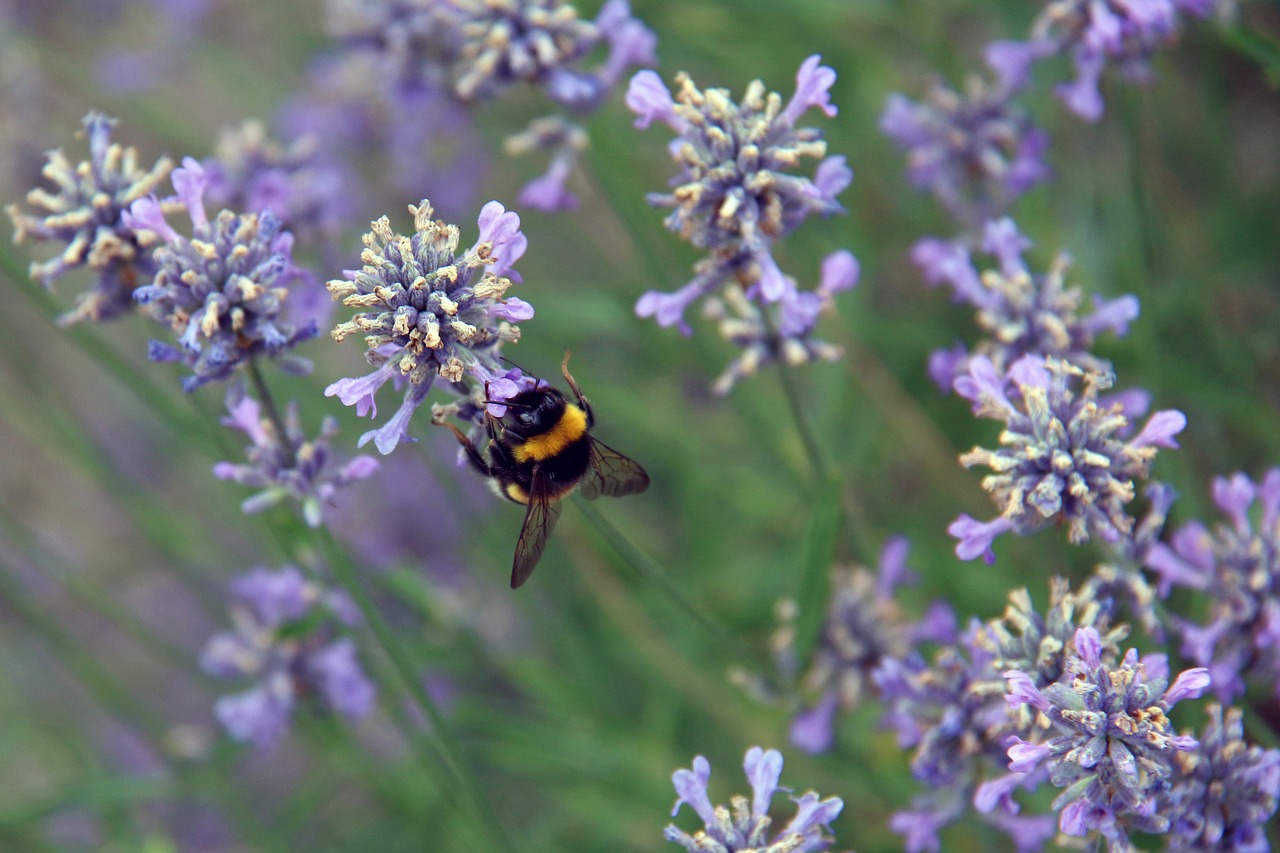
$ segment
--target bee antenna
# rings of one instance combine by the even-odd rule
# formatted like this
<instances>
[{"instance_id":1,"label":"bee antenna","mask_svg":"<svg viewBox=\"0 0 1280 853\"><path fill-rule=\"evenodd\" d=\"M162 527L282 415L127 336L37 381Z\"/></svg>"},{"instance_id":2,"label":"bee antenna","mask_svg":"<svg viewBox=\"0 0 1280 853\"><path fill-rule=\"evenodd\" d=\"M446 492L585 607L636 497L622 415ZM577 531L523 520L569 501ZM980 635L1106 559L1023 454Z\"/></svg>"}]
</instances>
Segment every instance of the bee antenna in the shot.
<instances>
[{"instance_id":1,"label":"bee antenna","mask_svg":"<svg viewBox=\"0 0 1280 853\"><path fill-rule=\"evenodd\" d=\"M500 359L513 367L517 368L523 373L532 377L536 380L540 379L535 375L526 370L520 365L516 363L504 355L505 356L500 356Z\"/></svg>"}]
</instances>

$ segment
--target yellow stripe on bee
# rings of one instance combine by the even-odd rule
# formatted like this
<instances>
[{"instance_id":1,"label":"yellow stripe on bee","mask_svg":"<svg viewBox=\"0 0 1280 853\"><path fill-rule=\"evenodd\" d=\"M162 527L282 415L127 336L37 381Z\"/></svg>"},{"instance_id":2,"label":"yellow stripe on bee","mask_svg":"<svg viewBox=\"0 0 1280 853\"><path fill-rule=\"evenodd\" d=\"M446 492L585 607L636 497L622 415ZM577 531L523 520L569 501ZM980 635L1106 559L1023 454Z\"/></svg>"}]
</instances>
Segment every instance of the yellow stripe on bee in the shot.
<instances>
[{"instance_id":1,"label":"yellow stripe on bee","mask_svg":"<svg viewBox=\"0 0 1280 853\"><path fill-rule=\"evenodd\" d=\"M555 457L572 443L580 439L587 432L587 420L585 412L576 406L568 404L558 422L549 430L539 435L531 437L512 449L517 462L538 462Z\"/></svg>"},{"instance_id":2,"label":"yellow stripe on bee","mask_svg":"<svg viewBox=\"0 0 1280 853\"><path fill-rule=\"evenodd\" d=\"M523 504L527 504L529 500L528 492L517 483L512 482L505 487L506 496L515 502Z\"/></svg>"}]
</instances>

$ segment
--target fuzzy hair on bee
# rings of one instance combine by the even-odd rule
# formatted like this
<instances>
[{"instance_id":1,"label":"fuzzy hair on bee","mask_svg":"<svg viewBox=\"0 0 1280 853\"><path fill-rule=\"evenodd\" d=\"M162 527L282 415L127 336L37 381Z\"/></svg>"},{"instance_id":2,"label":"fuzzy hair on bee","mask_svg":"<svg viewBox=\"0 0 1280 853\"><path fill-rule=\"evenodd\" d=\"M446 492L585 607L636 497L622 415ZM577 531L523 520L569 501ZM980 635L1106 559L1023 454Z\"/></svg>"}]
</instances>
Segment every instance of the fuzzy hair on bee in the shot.
<instances>
[{"instance_id":1,"label":"fuzzy hair on bee","mask_svg":"<svg viewBox=\"0 0 1280 853\"><path fill-rule=\"evenodd\" d=\"M569 353L560 366L574 398L543 382L500 402L507 410L500 418L486 411L484 429L487 440L483 451L454 424L445 423L460 444L471 467L490 480L501 497L527 507L514 557L510 587L520 588L531 575L558 520L564 499L578 487L589 501L604 495L618 497L645 492L650 478L639 464L601 442L590 433L595 423L593 409L568 370Z\"/></svg>"}]
</instances>

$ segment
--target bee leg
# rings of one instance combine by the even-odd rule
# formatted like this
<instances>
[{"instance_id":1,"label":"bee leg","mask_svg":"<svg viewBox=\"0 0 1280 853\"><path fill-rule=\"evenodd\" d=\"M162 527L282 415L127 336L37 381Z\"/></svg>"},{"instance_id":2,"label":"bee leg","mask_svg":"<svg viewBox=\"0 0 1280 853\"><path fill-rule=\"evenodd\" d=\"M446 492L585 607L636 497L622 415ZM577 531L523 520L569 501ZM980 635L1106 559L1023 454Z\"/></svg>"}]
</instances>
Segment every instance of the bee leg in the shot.
<instances>
[{"instance_id":1,"label":"bee leg","mask_svg":"<svg viewBox=\"0 0 1280 853\"><path fill-rule=\"evenodd\" d=\"M453 424L445 422L437 422L437 425L444 426L451 430L458 442L463 447L469 463L479 472L486 477L494 476L493 468L484 458L471 440Z\"/></svg>"},{"instance_id":2,"label":"bee leg","mask_svg":"<svg viewBox=\"0 0 1280 853\"><path fill-rule=\"evenodd\" d=\"M570 356L570 352L566 351L562 364L562 373L574 394L578 406L585 414L587 418L587 425L589 430L594 424L594 416L593 411L586 397L582 393L580 388L569 372L567 366Z\"/></svg>"},{"instance_id":3,"label":"bee leg","mask_svg":"<svg viewBox=\"0 0 1280 853\"><path fill-rule=\"evenodd\" d=\"M495 471L509 471L515 468L517 464L509 449L496 439L491 439L488 444L489 459L492 460L491 469Z\"/></svg>"}]
</instances>

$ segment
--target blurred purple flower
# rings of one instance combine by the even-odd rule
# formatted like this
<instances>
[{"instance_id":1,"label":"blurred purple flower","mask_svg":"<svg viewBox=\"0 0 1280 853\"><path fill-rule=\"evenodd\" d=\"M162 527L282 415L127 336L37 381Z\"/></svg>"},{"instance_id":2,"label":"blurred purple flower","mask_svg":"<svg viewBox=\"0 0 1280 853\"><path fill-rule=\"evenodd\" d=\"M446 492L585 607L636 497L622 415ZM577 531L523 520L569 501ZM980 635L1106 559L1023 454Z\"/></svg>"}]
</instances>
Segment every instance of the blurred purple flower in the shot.
<instances>
[{"instance_id":1,"label":"blurred purple flower","mask_svg":"<svg viewBox=\"0 0 1280 853\"><path fill-rule=\"evenodd\" d=\"M915 102L899 94L890 95L880 120L880 130L907 151L907 175L914 186L931 191L961 225L971 230L1005 213L1019 197L1037 183L1047 180L1052 172L1042 158L1048 146L1048 136L1033 125L1027 113L1015 107L1011 99L1016 89L986 83L975 75L960 94L935 81L923 101Z\"/></svg>"},{"instance_id":2,"label":"blurred purple flower","mask_svg":"<svg viewBox=\"0 0 1280 853\"><path fill-rule=\"evenodd\" d=\"M363 50L316 62L303 92L283 104L278 123L286 137L314 137L320 144L316 157L322 162L377 162L369 177L395 196L430 197L438 210L454 212L470 209L488 159L473 127L470 112L435 81L405 80L388 70L381 57Z\"/></svg>"},{"instance_id":3,"label":"blurred purple flower","mask_svg":"<svg viewBox=\"0 0 1280 853\"><path fill-rule=\"evenodd\" d=\"M547 212L576 209L578 198L566 188L565 184L580 154L586 149L589 140L585 130L579 125L559 117L542 117L534 120L524 132L510 136L504 142L505 153L514 156L524 154L534 150L551 150L553 154L548 171L525 185L518 196L519 203L523 206Z\"/></svg>"},{"instance_id":4,"label":"blurred purple flower","mask_svg":"<svg viewBox=\"0 0 1280 853\"><path fill-rule=\"evenodd\" d=\"M337 712L355 721L373 709L376 689L362 671L352 640L340 632L359 623L357 611L343 592L329 591L304 577L297 568L288 566L278 570L256 569L233 580L231 617L235 628L211 636L202 653L201 666L208 674L221 678L250 678L254 683L249 690L218 699L214 712L233 739L252 742L260 751L270 751L285 732L295 708L307 700L314 700L318 709Z\"/></svg>"},{"instance_id":5,"label":"blurred purple flower","mask_svg":"<svg viewBox=\"0 0 1280 853\"><path fill-rule=\"evenodd\" d=\"M1176 40L1183 15L1208 16L1213 6L1212 0L1048 0L1034 23L1028 41L997 41L987 48L987 63L1001 75L1003 85L1016 88L1026 83L1033 63L1050 56L1069 53L1075 66L1076 78L1071 82L1057 85L1056 92L1071 111L1087 121L1097 121L1104 112L1104 104L1099 88L1100 77L1108 65L1115 65L1127 79L1145 82L1151 75L1150 61L1156 52Z\"/></svg>"},{"instance_id":6,"label":"blurred purple flower","mask_svg":"<svg viewBox=\"0 0 1280 853\"><path fill-rule=\"evenodd\" d=\"M1280 751L1246 743L1241 711L1235 707L1224 710L1220 705L1211 704L1208 709L1208 721L1195 749L1176 753L1174 759L1176 774L1159 810L1170 819L1167 853L1267 853L1270 849L1266 828L1276 811L1280 792Z\"/></svg>"},{"instance_id":7,"label":"blurred purple flower","mask_svg":"<svg viewBox=\"0 0 1280 853\"><path fill-rule=\"evenodd\" d=\"M1215 692L1223 704L1244 693L1246 676L1272 688L1280 697L1280 468L1271 468L1258 484L1241 472L1213 479L1213 500L1227 518L1210 530L1198 521L1190 521L1175 530L1168 543L1153 543L1145 553L1145 565L1157 573L1163 593L1175 585L1201 591L1209 600L1209 622L1202 626L1186 619L1178 622L1184 654L1213 673Z\"/></svg>"},{"instance_id":8,"label":"blurred purple flower","mask_svg":"<svg viewBox=\"0 0 1280 853\"><path fill-rule=\"evenodd\" d=\"M56 244L59 254L48 260L30 264L30 277L47 287L69 270L87 267L96 277L93 289L78 296L74 309L60 316L58 323L67 325L85 320L106 321L134 309L133 291L150 280L156 268L152 254L159 241L155 233L134 228L127 215L131 205L152 194L172 169L172 160L163 156L147 171L140 166L137 149L123 147L110 139L115 120L92 111L83 118L83 134L88 140L89 159L75 165L59 150L50 151L42 173L52 185L51 189L35 188L26 195L27 204L43 213L23 213L16 203L5 208L14 226L14 242L33 240ZM177 205L169 201L163 207L171 213Z\"/></svg>"},{"instance_id":9,"label":"blurred purple flower","mask_svg":"<svg viewBox=\"0 0 1280 853\"><path fill-rule=\"evenodd\" d=\"M260 212L270 210L303 244L336 240L356 209L355 184L335 158L325 157L320 149L318 136L310 135L296 137L286 146L270 138L261 122L247 121L238 127L224 131L220 136L215 155L202 161L206 177L206 200L214 206L237 210Z\"/></svg>"},{"instance_id":10,"label":"blurred purple flower","mask_svg":"<svg viewBox=\"0 0 1280 853\"><path fill-rule=\"evenodd\" d=\"M818 697L815 703L794 715L791 730L793 744L809 753L825 752L834 742L835 712L856 709L872 683L872 674L885 658L904 658L922 633L939 642L954 642L954 615L948 620L933 612L928 627L909 621L894 599L897 587L912 580L905 562L910 543L903 537L893 537L884 544L875 575L863 569L842 567L832 569L830 600L811 660L804 662L796 660L794 647L795 627L788 619L775 634L774 649L782 673L794 679L801 664L807 667L800 685L807 696ZM951 627L949 632L936 630L940 624Z\"/></svg>"},{"instance_id":11,"label":"blurred purple flower","mask_svg":"<svg viewBox=\"0 0 1280 853\"><path fill-rule=\"evenodd\" d=\"M260 414L259 402L245 395L236 402L228 401L229 416L222 420L222 424L244 431L253 442L246 451L247 463L218 462L213 469L215 477L262 490L242 503L244 513L256 513L290 498L301 505L303 518L310 527L319 527L323 523L324 507L332 503L335 493L345 485L370 476L378 470L379 462L373 457L360 455L339 466L332 457L329 441L338 430L337 420L326 416L316 440L308 440L300 427L296 403L291 403L285 414L286 437L279 436L273 420Z\"/></svg>"},{"instance_id":12,"label":"blurred purple flower","mask_svg":"<svg viewBox=\"0 0 1280 853\"><path fill-rule=\"evenodd\" d=\"M986 356L1000 373L1024 355L1031 354L1065 359L1091 371L1107 371L1111 364L1092 353L1097 336L1107 330L1120 337L1128 333L1128 324L1138 316L1139 302L1131 294L1107 301L1095 294L1091 313L1086 316L1082 310L1083 295L1078 287L1066 287L1065 280L1071 257L1061 252L1046 274L1032 274L1021 257L1032 244L1008 217L986 223L982 249L996 260L996 267L979 272L963 243L926 238L915 244L912 255L928 284L948 283L954 290L954 301L971 305L977 310L976 322L986 336L971 353L962 348L935 353L929 368L935 381L948 386L967 370L972 356ZM948 368L954 371L948 379L945 373Z\"/></svg>"}]
</instances>

